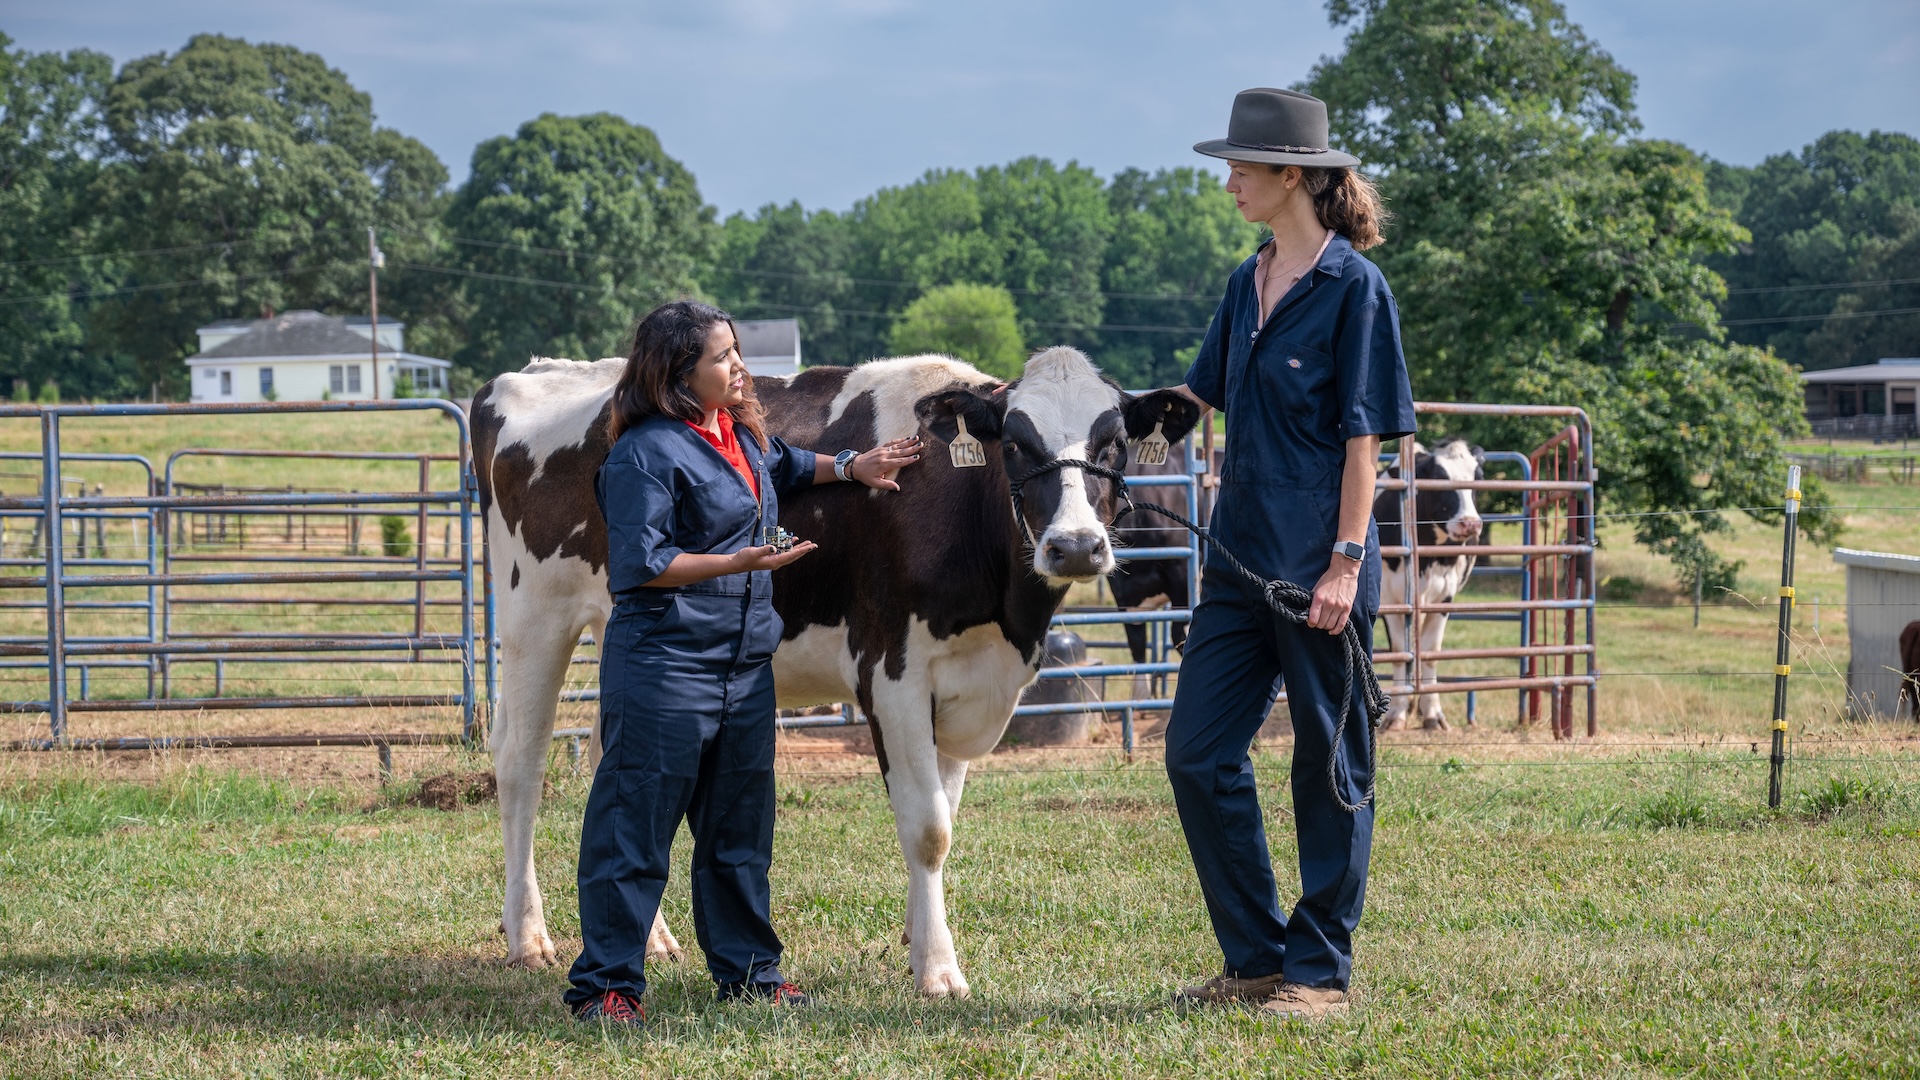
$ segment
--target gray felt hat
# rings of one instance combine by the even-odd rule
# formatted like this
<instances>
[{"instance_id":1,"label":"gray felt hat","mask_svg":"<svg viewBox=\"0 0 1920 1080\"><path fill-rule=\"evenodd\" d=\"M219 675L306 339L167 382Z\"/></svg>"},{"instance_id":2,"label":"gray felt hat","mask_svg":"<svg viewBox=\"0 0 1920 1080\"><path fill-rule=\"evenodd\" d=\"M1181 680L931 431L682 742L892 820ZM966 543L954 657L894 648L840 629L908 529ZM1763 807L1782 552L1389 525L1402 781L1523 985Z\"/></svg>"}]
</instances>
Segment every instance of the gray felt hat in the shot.
<instances>
[{"instance_id":1,"label":"gray felt hat","mask_svg":"<svg viewBox=\"0 0 1920 1080\"><path fill-rule=\"evenodd\" d=\"M1357 157L1329 148L1329 126L1326 104L1316 97L1284 89L1256 88L1243 91L1236 96L1229 121L1227 138L1195 143L1194 150L1202 154L1229 160L1323 168L1353 167L1360 164Z\"/></svg>"}]
</instances>

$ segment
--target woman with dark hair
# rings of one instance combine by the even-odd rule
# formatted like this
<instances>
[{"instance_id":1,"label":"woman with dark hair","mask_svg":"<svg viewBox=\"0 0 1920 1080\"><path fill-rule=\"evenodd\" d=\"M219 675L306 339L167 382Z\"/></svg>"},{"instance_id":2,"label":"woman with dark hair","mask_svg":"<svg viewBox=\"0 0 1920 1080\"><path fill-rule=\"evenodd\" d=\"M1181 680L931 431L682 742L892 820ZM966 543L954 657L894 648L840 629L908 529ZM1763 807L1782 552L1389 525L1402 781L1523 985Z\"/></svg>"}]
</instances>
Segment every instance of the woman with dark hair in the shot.
<instances>
[{"instance_id":1,"label":"woman with dark hair","mask_svg":"<svg viewBox=\"0 0 1920 1080\"><path fill-rule=\"evenodd\" d=\"M1226 137L1194 148L1230 163L1229 191L1246 220L1268 224L1273 236L1231 274L1221 303L1184 384L1189 396L1228 415L1226 466L1210 533L1258 575L1312 588L1306 625L1284 620L1218 559L1209 562L1191 623L1165 739L1165 759L1180 819L1224 961L1222 974L1179 992L1185 1002L1255 1002L1268 1012L1313 1018L1346 1011L1353 934L1361 915L1372 833L1369 718L1358 677L1348 683L1340 635L1352 619L1368 647L1380 589L1381 562L1371 513L1380 441L1410 435L1416 426L1393 297L1379 269L1356 253L1380 242L1384 213L1356 158L1329 148L1326 106L1315 97L1284 90L1254 88L1236 98ZM1290 914L1282 914L1248 750L1284 679L1294 734L1291 785L1300 867L1300 898Z\"/></svg>"},{"instance_id":2,"label":"woman with dark hair","mask_svg":"<svg viewBox=\"0 0 1920 1080\"><path fill-rule=\"evenodd\" d=\"M578 1019L641 1024L645 947L668 875L671 840L684 818L692 836L692 906L696 934L722 1001L744 996L802 1006L807 998L780 973L781 943L770 925L769 872L773 839L775 702L771 658L783 628L771 604L772 572L815 549L811 542L793 543L777 531L779 496L814 483L855 480L877 489L899 490L893 475L920 457L918 440L901 440L859 454L847 449L831 459L768 437L729 315L709 305L679 300L641 318L611 405L612 448L596 479L596 495L608 530L608 578L615 605L601 644L600 734L604 750L586 806L578 874L583 946L564 998Z\"/></svg>"}]
</instances>

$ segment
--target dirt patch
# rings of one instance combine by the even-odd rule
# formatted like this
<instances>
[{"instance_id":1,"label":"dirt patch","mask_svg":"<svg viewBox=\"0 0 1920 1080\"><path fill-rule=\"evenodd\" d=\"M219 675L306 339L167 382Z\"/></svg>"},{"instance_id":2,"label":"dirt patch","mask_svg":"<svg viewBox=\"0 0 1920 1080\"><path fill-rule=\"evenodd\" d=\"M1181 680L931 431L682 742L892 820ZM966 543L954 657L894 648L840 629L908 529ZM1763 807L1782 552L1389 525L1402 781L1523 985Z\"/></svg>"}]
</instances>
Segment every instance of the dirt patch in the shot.
<instances>
[{"instance_id":1,"label":"dirt patch","mask_svg":"<svg viewBox=\"0 0 1920 1080\"><path fill-rule=\"evenodd\" d=\"M419 790L407 801L413 805L444 811L455 811L465 807L497 800L497 788L494 773L487 771L471 772L453 772L436 775L422 780ZM543 781L543 797L551 792L551 781Z\"/></svg>"}]
</instances>

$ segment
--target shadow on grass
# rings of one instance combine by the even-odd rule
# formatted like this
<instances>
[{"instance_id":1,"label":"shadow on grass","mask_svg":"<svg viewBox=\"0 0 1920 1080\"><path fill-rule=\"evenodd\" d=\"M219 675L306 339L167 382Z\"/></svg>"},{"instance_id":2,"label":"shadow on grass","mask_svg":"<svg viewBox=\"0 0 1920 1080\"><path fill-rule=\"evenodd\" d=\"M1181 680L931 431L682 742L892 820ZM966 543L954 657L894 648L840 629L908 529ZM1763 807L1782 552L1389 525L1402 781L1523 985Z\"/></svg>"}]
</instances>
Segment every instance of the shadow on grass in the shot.
<instances>
[{"instance_id":1,"label":"shadow on grass","mask_svg":"<svg viewBox=\"0 0 1920 1080\"><path fill-rule=\"evenodd\" d=\"M0 955L0 1000L15 1002L0 1019L0 1041L77 1040L243 1032L288 1037L367 1039L405 1036L470 1042L497 1038L602 1039L599 1027L573 1024L560 1001L564 970L530 972L479 959L212 952L168 948L129 954L49 953ZM864 970L832 973L808 983L817 1005L805 1010L781 1010L759 1003L717 1004L703 966L690 962L653 968L646 1000L649 1039L694 1039L719 1031L789 1031L799 1024L809 1038L883 1030L911 1039L971 1032L1140 1022L1175 1008L1163 999L1121 993L979 996L963 1001L933 1001L915 995L903 972Z\"/></svg>"}]
</instances>

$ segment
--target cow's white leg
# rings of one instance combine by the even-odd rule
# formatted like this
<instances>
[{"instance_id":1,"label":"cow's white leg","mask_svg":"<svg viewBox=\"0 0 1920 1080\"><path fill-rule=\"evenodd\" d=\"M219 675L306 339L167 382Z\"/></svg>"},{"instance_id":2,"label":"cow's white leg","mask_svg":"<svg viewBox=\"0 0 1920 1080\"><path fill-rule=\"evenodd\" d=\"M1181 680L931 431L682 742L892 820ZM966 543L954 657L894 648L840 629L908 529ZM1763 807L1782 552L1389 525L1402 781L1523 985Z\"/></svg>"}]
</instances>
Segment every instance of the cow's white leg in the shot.
<instances>
[{"instance_id":1,"label":"cow's white leg","mask_svg":"<svg viewBox=\"0 0 1920 1080\"><path fill-rule=\"evenodd\" d=\"M546 929L542 899L534 869L533 836L558 702L580 626L558 615L522 607L515 625L504 634L500 672L502 699L490 740L500 806L505 855L506 885L502 927L508 939L508 963L534 969L555 963L555 947Z\"/></svg>"},{"instance_id":2,"label":"cow's white leg","mask_svg":"<svg viewBox=\"0 0 1920 1080\"><path fill-rule=\"evenodd\" d=\"M912 677L911 668L907 679L900 684L877 679L873 689L874 714L880 725L888 762L887 785L898 834L909 875L906 927L910 965L920 991L934 997L967 996L969 987L959 968L945 914L943 868L951 840L952 810L933 737L931 703L923 682Z\"/></svg>"},{"instance_id":3,"label":"cow's white leg","mask_svg":"<svg viewBox=\"0 0 1920 1080\"><path fill-rule=\"evenodd\" d=\"M1423 614L1421 638L1422 666L1421 684L1432 684L1436 681L1434 661L1424 659L1441 649L1448 616L1444 612ZM1418 712L1424 729L1445 731L1451 729L1445 718L1438 693L1421 694L1418 704Z\"/></svg>"},{"instance_id":4,"label":"cow's white leg","mask_svg":"<svg viewBox=\"0 0 1920 1080\"><path fill-rule=\"evenodd\" d=\"M969 765L969 761L952 757L943 753L938 755L937 763L943 791L947 801L950 819L956 820L961 801Z\"/></svg>"},{"instance_id":5,"label":"cow's white leg","mask_svg":"<svg viewBox=\"0 0 1920 1080\"><path fill-rule=\"evenodd\" d=\"M1412 702L1412 694L1395 692L1390 696L1390 707L1382 724L1382 730L1398 728L1406 719ZM1406 630L1407 616L1398 614L1383 615L1388 638L1390 651L1406 652L1407 635ZM1397 660L1392 666L1394 683L1409 683L1409 663ZM1400 602L1397 596L1394 602Z\"/></svg>"}]
</instances>

